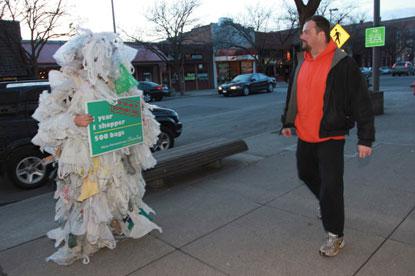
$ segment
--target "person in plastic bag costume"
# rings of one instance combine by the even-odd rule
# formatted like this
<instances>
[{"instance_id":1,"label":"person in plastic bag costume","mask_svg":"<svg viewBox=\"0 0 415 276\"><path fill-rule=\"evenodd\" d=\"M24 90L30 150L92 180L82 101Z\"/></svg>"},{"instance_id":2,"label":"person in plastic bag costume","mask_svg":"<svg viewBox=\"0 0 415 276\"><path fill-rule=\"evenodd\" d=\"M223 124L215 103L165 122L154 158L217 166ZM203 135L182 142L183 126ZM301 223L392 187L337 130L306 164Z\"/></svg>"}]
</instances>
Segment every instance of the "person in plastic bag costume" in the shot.
<instances>
[{"instance_id":1,"label":"person in plastic bag costume","mask_svg":"<svg viewBox=\"0 0 415 276\"><path fill-rule=\"evenodd\" d=\"M131 62L136 54L136 50L123 44L117 35L112 33L93 33L85 30L65 44L55 53L54 58L61 67L61 71L52 71L48 74L52 93L45 91L40 95L39 106L33 116L39 123L38 133L31 141L51 154L58 163L57 188L54 198L57 199L55 219L61 226L47 233L48 237L55 240L55 247L61 247L47 259L62 265L68 265L79 259L85 263L89 263L89 256L101 248L106 247L112 249L116 247L116 240L123 237L140 238L155 229L162 230L151 221L150 214L155 212L142 201L145 191L145 182L140 171L153 167L156 163L150 149L157 141L160 130L159 125L150 110L153 107L142 100L144 143L94 157L90 157L88 141L87 126L94 119L85 112L85 102L104 99L114 105L120 96L143 95L136 87L137 82L131 77L132 67Z\"/></svg>"}]
</instances>

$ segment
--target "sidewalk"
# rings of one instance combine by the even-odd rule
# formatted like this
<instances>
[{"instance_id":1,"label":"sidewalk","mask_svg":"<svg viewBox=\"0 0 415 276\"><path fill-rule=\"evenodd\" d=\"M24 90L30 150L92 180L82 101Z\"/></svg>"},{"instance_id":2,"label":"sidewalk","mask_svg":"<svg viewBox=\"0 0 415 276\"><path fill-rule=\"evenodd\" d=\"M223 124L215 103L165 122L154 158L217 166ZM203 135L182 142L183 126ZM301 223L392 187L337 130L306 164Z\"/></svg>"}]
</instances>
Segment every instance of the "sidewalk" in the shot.
<instances>
[{"instance_id":1,"label":"sidewalk","mask_svg":"<svg viewBox=\"0 0 415 276\"><path fill-rule=\"evenodd\" d=\"M355 153L356 134L352 133L346 145L345 166L346 246L336 258L324 258L318 255L318 249L324 237L321 221L316 218L317 203L305 186L297 179L295 164L295 139L285 139L273 133L265 133L246 139L250 151L224 160L222 169L211 169L175 179L167 189L148 192L144 200L159 213L155 220L163 229L163 234L153 233L139 240L127 240L120 242L114 250L103 249L92 256L89 266L79 262L67 267L45 262L45 258L54 252L53 243L44 236L45 232L53 227L53 203L51 193L0 208L0 266L7 275L233 275L415 275L415 97L409 92L400 99L392 97L385 99L385 114L376 118L377 140L371 160L362 162L357 160Z\"/></svg>"}]
</instances>

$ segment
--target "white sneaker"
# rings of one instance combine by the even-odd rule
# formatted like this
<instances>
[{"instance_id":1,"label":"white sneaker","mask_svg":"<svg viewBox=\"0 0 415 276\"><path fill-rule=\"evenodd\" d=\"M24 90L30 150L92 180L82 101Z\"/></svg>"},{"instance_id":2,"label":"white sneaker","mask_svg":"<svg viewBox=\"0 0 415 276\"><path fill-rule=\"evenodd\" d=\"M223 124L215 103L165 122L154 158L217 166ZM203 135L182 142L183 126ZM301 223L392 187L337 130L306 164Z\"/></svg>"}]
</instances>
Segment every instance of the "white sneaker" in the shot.
<instances>
[{"instance_id":1,"label":"white sneaker","mask_svg":"<svg viewBox=\"0 0 415 276\"><path fill-rule=\"evenodd\" d=\"M328 237L321 247L319 251L320 255L329 257L333 257L337 255L342 248L344 247L345 243L343 237L339 237L339 236L332 233L328 232Z\"/></svg>"}]
</instances>

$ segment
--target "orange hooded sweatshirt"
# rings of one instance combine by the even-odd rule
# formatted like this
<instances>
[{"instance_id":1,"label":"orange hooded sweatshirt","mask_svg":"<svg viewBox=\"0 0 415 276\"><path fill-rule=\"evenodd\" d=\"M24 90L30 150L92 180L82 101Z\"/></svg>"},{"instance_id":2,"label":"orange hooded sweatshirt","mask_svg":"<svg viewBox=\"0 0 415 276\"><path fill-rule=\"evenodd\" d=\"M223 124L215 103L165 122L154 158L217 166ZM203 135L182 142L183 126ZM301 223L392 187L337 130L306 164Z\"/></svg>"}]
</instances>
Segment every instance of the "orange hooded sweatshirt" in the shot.
<instances>
[{"instance_id":1,"label":"orange hooded sweatshirt","mask_svg":"<svg viewBox=\"0 0 415 276\"><path fill-rule=\"evenodd\" d=\"M340 140L346 138L343 136L339 136L323 138L320 138L319 133L320 126L323 115L323 102L326 86L326 82L336 48L336 45L331 39L326 49L315 58L308 52L304 52L304 61L299 72L297 82L297 115L295 121L295 125L298 137L305 142L316 143L326 141L331 139Z\"/></svg>"}]
</instances>

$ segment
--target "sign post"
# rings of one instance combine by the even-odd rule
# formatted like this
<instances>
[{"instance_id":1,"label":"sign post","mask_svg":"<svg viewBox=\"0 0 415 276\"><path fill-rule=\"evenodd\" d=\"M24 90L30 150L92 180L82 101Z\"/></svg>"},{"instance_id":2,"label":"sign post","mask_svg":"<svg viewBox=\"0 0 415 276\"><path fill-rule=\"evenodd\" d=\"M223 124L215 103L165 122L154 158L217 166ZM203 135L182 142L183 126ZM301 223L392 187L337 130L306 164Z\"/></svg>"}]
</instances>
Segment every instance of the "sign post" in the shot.
<instances>
[{"instance_id":1,"label":"sign post","mask_svg":"<svg viewBox=\"0 0 415 276\"><path fill-rule=\"evenodd\" d=\"M86 111L95 119L88 127L88 132L90 151L91 157L97 156L109 152L117 150L143 142L143 138L142 117L140 97L138 96L133 96L129 97L124 97L119 99L116 105L112 105L104 100L93 101L86 103Z\"/></svg>"}]
</instances>

